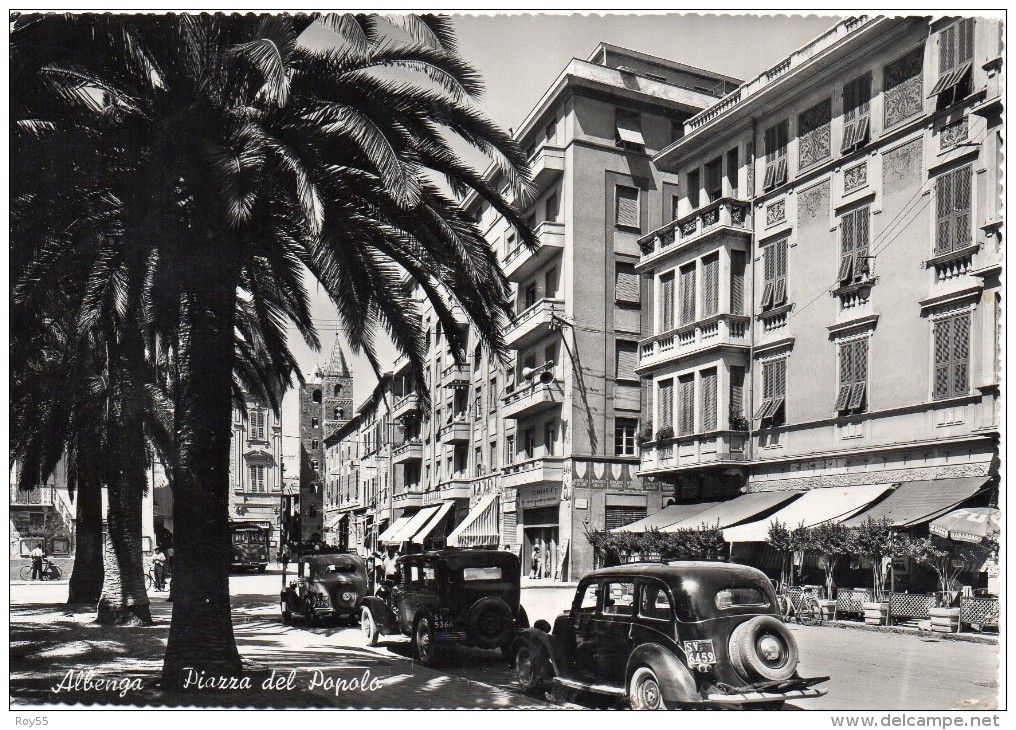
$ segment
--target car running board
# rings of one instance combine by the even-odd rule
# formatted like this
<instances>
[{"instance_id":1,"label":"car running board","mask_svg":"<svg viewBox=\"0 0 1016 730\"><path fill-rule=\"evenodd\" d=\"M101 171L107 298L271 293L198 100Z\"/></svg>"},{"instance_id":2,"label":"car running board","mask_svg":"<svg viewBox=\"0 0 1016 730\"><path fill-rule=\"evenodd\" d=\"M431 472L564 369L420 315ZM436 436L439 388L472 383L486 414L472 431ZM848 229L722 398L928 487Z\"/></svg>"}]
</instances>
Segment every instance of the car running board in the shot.
<instances>
[{"instance_id":1,"label":"car running board","mask_svg":"<svg viewBox=\"0 0 1016 730\"><path fill-rule=\"evenodd\" d=\"M734 704L767 702L820 697L827 694L827 690L823 689L803 688L805 689L794 689L778 692L768 692L756 691L728 694L712 693L707 696L705 701L711 703Z\"/></svg>"},{"instance_id":2,"label":"car running board","mask_svg":"<svg viewBox=\"0 0 1016 730\"><path fill-rule=\"evenodd\" d=\"M566 687L572 689L579 690L620 697L626 696L625 688L606 684L599 684L584 682L576 680L558 677L554 677L553 681Z\"/></svg>"}]
</instances>

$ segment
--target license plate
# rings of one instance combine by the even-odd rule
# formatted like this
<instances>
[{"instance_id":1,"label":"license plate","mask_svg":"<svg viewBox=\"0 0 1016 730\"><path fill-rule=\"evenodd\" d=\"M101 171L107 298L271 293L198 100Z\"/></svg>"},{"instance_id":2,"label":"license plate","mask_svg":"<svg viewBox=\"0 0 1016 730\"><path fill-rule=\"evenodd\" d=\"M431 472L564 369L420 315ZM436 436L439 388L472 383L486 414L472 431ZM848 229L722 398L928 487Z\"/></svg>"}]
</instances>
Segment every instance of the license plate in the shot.
<instances>
[{"instance_id":1,"label":"license plate","mask_svg":"<svg viewBox=\"0 0 1016 730\"><path fill-rule=\"evenodd\" d=\"M716 659L712 640L697 640L695 641L686 641L683 645L689 664L696 665L711 665L716 663Z\"/></svg>"}]
</instances>

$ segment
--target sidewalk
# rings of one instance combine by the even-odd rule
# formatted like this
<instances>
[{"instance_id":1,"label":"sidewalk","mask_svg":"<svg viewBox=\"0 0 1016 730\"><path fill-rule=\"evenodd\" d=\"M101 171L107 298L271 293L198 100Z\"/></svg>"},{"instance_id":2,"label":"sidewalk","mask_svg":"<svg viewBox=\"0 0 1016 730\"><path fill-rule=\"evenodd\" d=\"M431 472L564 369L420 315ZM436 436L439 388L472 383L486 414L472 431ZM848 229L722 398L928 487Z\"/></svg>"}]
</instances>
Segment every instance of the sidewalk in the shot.
<instances>
[{"instance_id":1,"label":"sidewalk","mask_svg":"<svg viewBox=\"0 0 1016 730\"><path fill-rule=\"evenodd\" d=\"M972 632L942 633L909 626L899 626L869 625L859 621L824 620L822 624L832 627L847 629L853 629L872 632L889 633L917 636L923 638L929 638L994 645L998 645L998 635Z\"/></svg>"}]
</instances>

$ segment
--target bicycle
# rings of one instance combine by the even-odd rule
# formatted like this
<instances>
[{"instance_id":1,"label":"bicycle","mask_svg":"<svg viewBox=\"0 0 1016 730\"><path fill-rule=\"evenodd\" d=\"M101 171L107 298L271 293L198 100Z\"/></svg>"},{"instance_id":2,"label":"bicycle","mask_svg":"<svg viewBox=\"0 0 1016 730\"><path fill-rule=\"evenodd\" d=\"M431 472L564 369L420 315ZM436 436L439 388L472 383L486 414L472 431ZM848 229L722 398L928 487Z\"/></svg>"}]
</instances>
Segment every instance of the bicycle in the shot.
<instances>
[{"instance_id":1,"label":"bicycle","mask_svg":"<svg viewBox=\"0 0 1016 730\"><path fill-rule=\"evenodd\" d=\"M801 588L798 593L787 587L783 587L777 597L782 620L787 623L793 620L802 625L809 626L822 625L822 611L815 590L811 588Z\"/></svg>"},{"instance_id":2,"label":"bicycle","mask_svg":"<svg viewBox=\"0 0 1016 730\"><path fill-rule=\"evenodd\" d=\"M150 565L149 564L148 571L145 576L145 588L146 592L150 590L155 583L154 566ZM163 581L166 587L165 590L168 592L170 580L170 576L169 571L164 568L163 575Z\"/></svg>"},{"instance_id":3,"label":"bicycle","mask_svg":"<svg viewBox=\"0 0 1016 730\"><path fill-rule=\"evenodd\" d=\"M42 571L40 575L40 580L60 580L62 573L58 566L48 560L44 559ZM21 568L20 573L21 580L26 581L31 581L33 569L31 564Z\"/></svg>"}]
</instances>

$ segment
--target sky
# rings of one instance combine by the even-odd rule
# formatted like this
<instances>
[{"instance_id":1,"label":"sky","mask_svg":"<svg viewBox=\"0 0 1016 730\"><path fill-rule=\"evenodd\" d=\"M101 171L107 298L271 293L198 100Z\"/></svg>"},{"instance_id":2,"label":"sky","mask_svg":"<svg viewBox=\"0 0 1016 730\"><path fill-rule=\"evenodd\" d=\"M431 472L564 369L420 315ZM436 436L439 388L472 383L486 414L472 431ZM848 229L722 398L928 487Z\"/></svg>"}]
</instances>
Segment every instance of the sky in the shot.
<instances>
[{"instance_id":1,"label":"sky","mask_svg":"<svg viewBox=\"0 0 1016 730\"><path fill-rule=\"evenodd\" d=\"M838 16L768 16L677 14L609 15L597 14L454 15L453 19L462 56L481 72L487 89L479 104L483 111L502 127L516 128L572 58L586 59L598 43L603 41L745 80L749 80L839 21ZM341 327L333 304L314 282L308 282L314 316L322 346L321 352L313 352L292 328L290 345L306 377L311 378L319 365L326 364L337 335L341 337ZM287 474L297 474L299 448L298 391L294 388L286 395L283 405L283 454ZM346 357L354 371L354 403L359 405L371 392L377 381L365 357L353 355L342 340ZM377 349L382 366L390 365L397 353L381 332Z\"/></svg>"}]
</instances>

